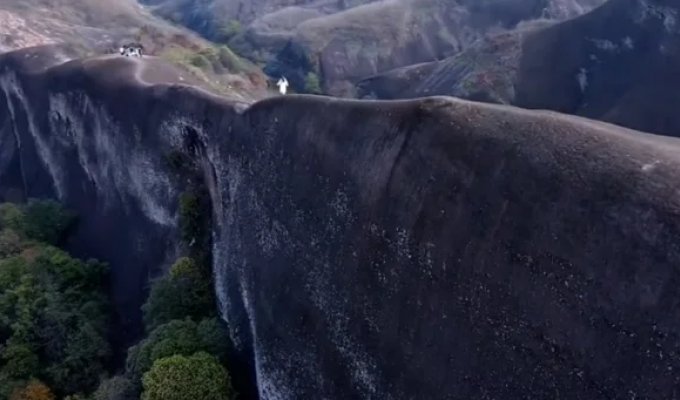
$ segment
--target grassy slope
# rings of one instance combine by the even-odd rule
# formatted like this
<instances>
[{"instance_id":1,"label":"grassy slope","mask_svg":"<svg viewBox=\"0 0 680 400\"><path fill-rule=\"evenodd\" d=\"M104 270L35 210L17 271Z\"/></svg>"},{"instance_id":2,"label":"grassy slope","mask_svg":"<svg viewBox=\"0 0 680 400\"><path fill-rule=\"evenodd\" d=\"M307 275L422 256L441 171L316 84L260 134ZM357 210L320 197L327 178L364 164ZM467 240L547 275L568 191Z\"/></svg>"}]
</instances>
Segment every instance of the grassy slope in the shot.
<instances>
[{"instance_id":1,"label":"grassy slope","mask_svg":"<svg viewBox=\"0 0 680 400\"><path fill-rule=\"evenodd\" d=\"M7 0L0 3L0 52L31 46L60 43L67 43L81 50L84 55L95 55L111 53L124 41L137 40L143 43L148 54L157 55L187 70L212 90L243 99L255 99L265 95L266 81L259 69L232 53L226 56L210 58L212 54L220 54L213 44L186 29L174 26L166 21L156 17L134 0L105 1L101 0Z\"/></svg>"}]
</instances>

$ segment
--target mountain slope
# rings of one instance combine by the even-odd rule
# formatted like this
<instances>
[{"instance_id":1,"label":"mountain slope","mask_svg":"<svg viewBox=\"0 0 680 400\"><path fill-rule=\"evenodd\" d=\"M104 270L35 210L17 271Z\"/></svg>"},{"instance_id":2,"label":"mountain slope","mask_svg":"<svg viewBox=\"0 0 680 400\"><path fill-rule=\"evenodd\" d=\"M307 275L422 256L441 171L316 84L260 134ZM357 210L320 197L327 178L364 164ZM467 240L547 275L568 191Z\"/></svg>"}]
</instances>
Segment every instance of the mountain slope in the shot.
<instances>
[{"instance_id":1,"label":"mountain slope","mask_svg":"<svg viewBox=\"0 0 680 400\"><path fill-rule=\"evenodd\" d=\"M222 315L229 325L236 348L253 362L261 399L326 398L567 398L574 399L643 397L656 400L678 397L678 371L680 248L679 141L575 117L440 98L395 102L346 101L308 96L273 98L247 106L178 83L179 78L154 60L104 59L76 60L63 64L60 51L43 47L0 56L0 196L56 196L79 212L83 220L72 248L111 262L117 311L133 325L147 275L165 260L174 259L177 238L176 199L187 183L176 178L166 158L179 151L199 164L213 205L213 266Z\"/></svg>"},{"instance_id":2,"label":"mountain slope","mask_svg":"<svg viewBox=\"0 0 680 400\"><path fill-rule=\"evenodd\" d=\"M672 135L680 135L680 119L675 111L680 104L678 69L680 65L680 23L677 19L680 6L676 1L662 0L617 0L594 13L576 21L549 29L540 35L527 37L520 66L516 103L525 107L539 107L604 119L632 127ZM560 53L548 49L562 48Z\"/></svg>"},{"instance_id":3,"label":"mountain slope","mask_svg":"<svg viewBox=\"0 0 680 400\"><path fill-rule=\"evenodd\" d=\"M145 54L161 57L172 62L186 70L186 76L190 76L194 83L200 82L201 86L236 98L252 100L268 96L265 78L258 67L242 59L225 46L218 47L188 30L174 26L150 13L135 0L119 0L111 3L99 0L30 0L24 1L11 0L0 3L0 52L38 45L53 44L68 45L76 54L95 56L116 53L120 45L132 41L138 41L145 46Z\"/></svg>"},{"instance_id":4,"label":"mountain slope","mask_svg":"<svg viewBox=\"0 0 680 400\"><path fill-rule=\"evenodd\" d=\"M371 75L398 67L442 59L467 48L473 43L488 34L513 28L520 22L546 16L556 18L568 18L602 1L581 1L581 7L574 7L578 2L530 0L444 1L440 0L393 0L367 4L329 15L305 20L295 27L289 43L303 49L314 70L319 72L329 93L352 96L351 83ZM285 49L269 73L292 75L298 63L285 63L288 58Z\"/></svg>"},{"instance_id":5,"label":"mountain slope","mask_svg":"<svg viewBox=\"0 0 680 400\"><path fill-rule=\"evenodd\" d=\"M233 1L221 0L207 0L198 3L184 0L148 0L155 13L189 27L214 40L223 40L243 54L268 64L267 72L272 76L287 75L296 91L305 91L305 79L310 72L319 75L327 94L353 95L352 85L356 80L393 68L421 62L438 60L456 53L487 34L512 28L522 21L544 18L560 20L574 17L604 2L604 0L419 0L391 0L383 1L361 0L305 0L301 1L283 0Z\"/></svg>"},{"instance_id":6,"label":"mountain slope","mask_svg":"<svg viewBox=\"0 0 680 400\"><path fill-rule=\"evenodd\" d=\"M35 0L25 1L6 1L0 4L0 41L0 51L36 45L55 43L68 43L75 46L81 46L99 51L118 48L121 41L135 36L140 28L144 26L157 30L159 34L167 38L177 35L184 36L186 41L198 41L188 33L172 27L148 13L133 0L123 0L112 2L104 2L97 0L59 0L53 1Z\"/></svg>"},{"instance_id":7,"label":"mountain slope","mask_svg":"<svg viewBox=\"0 0 680 400\"><path fill-rule=\"evenodd\" d=\"M443 61L409 69L397 70L365 80L359 84L361 95L389 98L417 97L425 95L446 94L516 105L529 108L544 108L601 119L634 128L675 136L680 135L680 121L675 111L680 104L678 70L680 66L680 26L677 20L680 10L676 2L661 0L612 0L604 6L582 17L542 29L521 31L492 38L459 55Z\"/></svg>"}]
</instances>

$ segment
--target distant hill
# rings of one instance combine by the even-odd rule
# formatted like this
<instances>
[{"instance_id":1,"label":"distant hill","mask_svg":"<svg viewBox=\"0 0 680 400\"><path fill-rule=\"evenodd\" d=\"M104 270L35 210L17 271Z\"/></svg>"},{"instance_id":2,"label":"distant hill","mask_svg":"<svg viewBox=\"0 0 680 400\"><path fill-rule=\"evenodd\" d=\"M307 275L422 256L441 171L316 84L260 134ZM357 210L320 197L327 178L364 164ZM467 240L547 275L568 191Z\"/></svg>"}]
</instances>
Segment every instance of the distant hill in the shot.
<instances>
[{"instance_id":1,"label":"distant hill","mask_svg":"<svg viewBox=\"0 0 680 400\"><path fill-rule=\"evenodd\" d=\"M406 98L430 95L452 95L486 101L513 104L529 108L543 108L605 120L638 129L680 137L680 115L676 112L680 105L680 4L669 0L612 0L587 15L552 26L536 29L530 28L489 38L464 52L441 61L395 70L368 78L358 84L360 97Z\"/></svg>"},{"instance_id":2,"label":"distant hill","mask_svg":"<svg viewBox=\"0 0 680 400\"><path fill-rule=\"evenodd\" d=\"M318 76L326 92L338 95L352 96L355 82L374 74L417 63L440 60L464 50L484 36L513 28L523 21L545 18L551 20L561 20L580 15L605 0L387 0L383 1L361 0L312 1L308 0L265 0L243 1L209 0L199 2L184 0L147 0L154 13L184 25L213 40L228 42L230 46L251 58L267 64L267 72L272 76L287 75L296 90L305 90L305 81L310 73Z\"/></svg>"}]
</instances>

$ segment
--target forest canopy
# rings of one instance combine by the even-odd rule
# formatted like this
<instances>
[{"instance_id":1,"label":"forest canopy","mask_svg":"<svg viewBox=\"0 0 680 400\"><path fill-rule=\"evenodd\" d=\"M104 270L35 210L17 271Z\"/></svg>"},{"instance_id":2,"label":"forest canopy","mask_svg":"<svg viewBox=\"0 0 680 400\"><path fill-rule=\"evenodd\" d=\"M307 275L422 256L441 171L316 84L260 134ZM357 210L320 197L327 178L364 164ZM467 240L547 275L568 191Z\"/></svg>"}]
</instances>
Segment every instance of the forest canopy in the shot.
<instances>
[{"instance_id":1,"label":"forest canopy","mask_svg":"<svg viewBox=\"0 0 680 400\"><path fill-rule=\"evenodd\" d=\"M50 396L92 391L96 387L111 354L107 338L109 314L106 292L107 266L95 260L84 261L76 259L54 245L61 243L75 217L53 201L32 201L24 205L1 204L0 212L0 398L51 398Z\"/></svg>"},{"instance_id":2,"label":"forest canopy","mask_svg":"<svg viewBox=\"0 0 680 400\"><path fill-rule=\"evenodd\" d=\"M111 312L108 299L108 270L106 264L93 260L84 261L73 257L58 246L66 242L77 221L74 215L56 202L47 200L34 200L24 204L0 203L0 398L14 400L51 400L59 398L74 400L184 399L198 398L231 400L236 396L226 365L230 346L225 324L217 316L211 273L203 253L195 248L187 253L195 257L182 257L162 276L152 281L150 295L143 307L147 335L128 350L127 361L120 371L112 362L112 349L108 340L111 333ZM181 225L186 234L189 219L198 220L194 213L182 212ZM202 233L200 227L193 227L191 239Z\"/></svg>"}]
</instances>

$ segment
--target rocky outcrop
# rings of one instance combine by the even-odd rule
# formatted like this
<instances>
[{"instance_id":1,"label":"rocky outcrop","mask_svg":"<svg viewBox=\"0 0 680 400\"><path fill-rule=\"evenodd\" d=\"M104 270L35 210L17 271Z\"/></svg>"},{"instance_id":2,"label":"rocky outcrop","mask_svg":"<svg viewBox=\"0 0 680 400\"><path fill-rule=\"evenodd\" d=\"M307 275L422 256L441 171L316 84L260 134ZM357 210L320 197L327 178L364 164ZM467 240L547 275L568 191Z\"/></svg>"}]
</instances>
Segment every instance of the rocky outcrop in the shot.
<instances>
[{"instance_id":1,"label":"rocky outcrop","mask_svg":"<svg viewBox=\"0 0 680 400\"><path fill-rule=\"evenodd\" d=\"M542 29L525 29L487 39L464 52L442 61L381 74L366 79L358 84L361 97L394 98L407 98L434 95L452 95L531 108L548 109L600 119L633 128L673 136L680 136L680 118L675 111L680 103L677 74L680 43L679 9L676 2L660 0L612 0L600 8L579 18Z\"/></svg>"},{"instance_id":2,"label":"rocky outcrop","mask_svg":"<svg viewBox=\"0 0 680 400\"><path fill-rule=\"evenodd\" d=\"M0 194L55 195L80 212L83 221L73 246L111 262L114 273L113 292L121 311L127 316L141 300L144 278L174 256L176 241L175 197L183 187L163 160L165 155L179 150L202 164L213 206L213 259L219 305L238 350L252 359L261 399L332 398L429 399L510 398L676 398L678 386L680 245L680 201L677 195L680 142L574 117L440 98L393 102L366 102L291 95L249 105L232 103L192 87L178 85L168 70L147 60L101 59L61 63L50 49L38 49L0 57Z\"/></svg>"}]
</instances>

